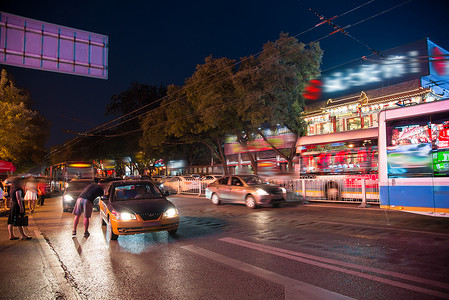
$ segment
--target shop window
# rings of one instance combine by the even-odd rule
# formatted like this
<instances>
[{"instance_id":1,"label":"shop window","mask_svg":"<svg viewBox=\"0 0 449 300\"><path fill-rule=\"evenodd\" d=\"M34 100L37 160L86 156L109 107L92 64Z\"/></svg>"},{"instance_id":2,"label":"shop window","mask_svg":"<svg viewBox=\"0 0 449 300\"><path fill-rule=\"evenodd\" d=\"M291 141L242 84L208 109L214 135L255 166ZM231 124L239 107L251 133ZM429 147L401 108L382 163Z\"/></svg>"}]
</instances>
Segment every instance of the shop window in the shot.
<instances>
[{"instance_id":1,"label":"shop window","mask_svg":"<svg viewBox=\"0 0 449 300\"><path fill-rule=\"evenodd\" d=\"M352 119L347 119L347 130L361 129L361 122L360 118L350 118Z\"/></svg>"}]
</instances>

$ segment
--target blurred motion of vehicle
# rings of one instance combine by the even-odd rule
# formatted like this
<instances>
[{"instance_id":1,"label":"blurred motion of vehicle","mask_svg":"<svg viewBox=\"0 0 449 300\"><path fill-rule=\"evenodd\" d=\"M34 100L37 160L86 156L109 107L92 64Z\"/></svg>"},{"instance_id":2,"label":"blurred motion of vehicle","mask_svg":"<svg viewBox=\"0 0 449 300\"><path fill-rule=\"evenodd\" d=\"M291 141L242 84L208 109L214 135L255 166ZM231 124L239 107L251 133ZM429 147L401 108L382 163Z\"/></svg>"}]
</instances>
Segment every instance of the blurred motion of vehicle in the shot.
<instances>
[{"instance_id":1,"label":"blurred motion of vehicle","mask_svg":"<svg viewBox=\"0 0 449 300\"><path fill-rule=\"evenodd\" d=\"M386 111L382 111L379 115L379 170L380 204L382 208L404 211L432 216L449 217L449 100L443 100Z\"/></svg>"},{"instance_id":2,"label":"blurred motion of vehicle","mask_svg":"<svg viewBox=\"0 0 449 300\"><path fill-rule=\"evenodd\" d=\"M286 200L286 189L273 185L268 184L267 182L260 177L253 175L234 175L221 178L209 185L206 189L206 197L211 200L213 204L218 205L223 202L247 204L246 206L253 209L259 206L271 206L276 207L285 202Z\"/></svg>"},{"instance_id":3,"label":"blurred motion of vehicle","mask_svg":"<svg viewBox=\"0 0 449 300\"><path fill-rule=\"evenodd\" d=\"M140 233L162 231L168 231L169 234L176 234L179 224L179 214L173 203L172 203L164 197L170 193L161 191L153 182L146 180L124 180L111 182L107 195L102 196L100 200L100 213L102 220L102 225L108 225L108 234L110 240L116 240L119 235L130 235Z\"/></svg>"},{"instance_id":4,"label":"blurred motion of vehicle","mask_svg":"<svg viewBox=\"0 0 449 300\"><path fill-rule=\"evenodd\" d=\"M45 171L45 175L49 178L51 186L51 192L63 193L67 186L69 182L73 179L90 179L94 180L94 168L92 163L86 162L77 162L69 161L47 167Z\"/></svg>"},{"instance_id":5,"label":"blurred motion of vehicle","mask_svg":"<svg viewBox=\"0 0 449 300\"><path fill-rule=\"evenodd\" d=\"M202 179L189 176L175 176L165 181L161 187L162 188L167 191L180 193L181 192L186 192L192 190L200 190L201 186L201 180Z\"/></svg>"},{"instance_id":6,"label":"blurred motion of vehicle","mask_svg":"<svg viewBox=\"0 0 449 300\"><path fill-rule=\"evenodd\" d=\"M77 199L80 194L84 189L86 187L92 183L96 182L92 179L76 179L69 182L68 186L62 196L62 200L63 212L72 212L75 205ZM98 209L98 202L97 198L95 202L94 200L94 209Z\"/></svg>"}]
</instances>

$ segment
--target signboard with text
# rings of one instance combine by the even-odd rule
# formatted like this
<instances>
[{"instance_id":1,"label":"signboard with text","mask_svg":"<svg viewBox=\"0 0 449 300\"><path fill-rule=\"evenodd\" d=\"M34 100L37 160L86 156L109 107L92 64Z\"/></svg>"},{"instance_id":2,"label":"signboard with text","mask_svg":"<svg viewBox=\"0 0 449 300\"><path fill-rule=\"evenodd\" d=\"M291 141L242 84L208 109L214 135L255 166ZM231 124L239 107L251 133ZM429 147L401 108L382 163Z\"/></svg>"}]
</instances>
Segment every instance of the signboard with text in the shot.
<instances>
[{"instance_id":1,"label":"signboard with text","mask_svg":"<svg viewBox=\"0 0 449 300\"><path fill-rule=\"evenodd\" d=\"M108 78L108 36L97 34L39 21L2 12L0 12L0 64L57 72L106 79Z\"/></svg>"},{"instance_id":2,"label":"signboard with text","mask_svg":"<svg viewBox=\"0 0 449 300\"><path fill-rule=\"evenodd\" d=\"M308 101L313 100L323 100L358 93L362 90L366 90L375 89L423 77L429 75L428 44L430 41L424 39L422 40L387 50L381 52L381 55L372 55L364 57L361 59L327 71L323 72L321 77L310 81L309 85L305 89L304 96Z\"/></svg>"}]
</instances>

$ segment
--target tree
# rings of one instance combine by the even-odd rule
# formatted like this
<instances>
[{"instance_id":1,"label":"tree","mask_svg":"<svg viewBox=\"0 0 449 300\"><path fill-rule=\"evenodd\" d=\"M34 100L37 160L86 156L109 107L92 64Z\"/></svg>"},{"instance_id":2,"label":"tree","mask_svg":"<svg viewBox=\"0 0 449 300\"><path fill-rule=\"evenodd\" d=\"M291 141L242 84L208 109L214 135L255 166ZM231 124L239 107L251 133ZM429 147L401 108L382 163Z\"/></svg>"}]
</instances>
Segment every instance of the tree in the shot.
<instances>
[{"instance_id":1,"label":"tree","mask_svg":"<svg viewBox=\"0 0 449 300\"><path fill-rule=\"evenodd\" d=\"M257 58L251 57L245 59L233 81L237 96L241 100L238 104L238 113L249 129L245 136L241 137L241 143L245 144L256 133L266 141L276 153L287 160L289 164L289 170L292 170L296 147L296 143L299 137L304 134L305 125L300 117L301 113L304 109L305 102L302 93L307 82L319 74L322 55L322 51L317 43L312 43L307 46L298 42L296 38L287 36L289 34L282 33L276 42L269 42L264 45L262 53ZM294 136L294 141L288 151L283 151L272 144L263 131L262 126L276 128L278 124L286 127Z\"/></svg>"},{"instance_id":2,"label":"tree","mask_svg":"<svg viewBox=\"0 0 449 300\"><path fill-rule=\"evenodd\" d=\"M12 162L18 167L18 172L27 170L35 164L42 162L46 151L44 146L48 136L48 130L49 126L45 119L36 111L31 108L32 104L30 94L28 91L16 87L12 79L4 69L1 71L0 84L0 110L2 113L2 118L0 118L0 159Z\"/></svg>"},{"instance_id":3,"label":"tree","mask_svg":"<svg viewBox=\"0 0 449 300\"><path fill-rule=\"evenodd\" d=\"M223 169L227 174L226 159L224 153L224 140L225 134L232 132L239 127L235 104L234 89L232 83L235 67L235 61L225 58L215 59L211 57L207 57L204 64L198 65L194 74L186 80L184 87L168 86L168 96L162 103L160 108L148 114L142 122L143 130L141 145L148 149L150 147L157 147L161 145L175 145L200 143L210 149L223 165Z\"/></svg>"},{"instance_id":4,"label":"tree","mask_svg":"<svg viewBox=\"0 0 449 300\"><path fill-rule=\"evenodd\" d=\"M108 132L109 137L114 135L117 137L111 137L107 143L109 150L109 155L117 156L122 155L130 155L136 153L141 150L139 145L139 141L141 137L140 128L140 118L148 112L152 110L157 109L160 105L160 100L166 96L167 88L163 86L151 86L147 84L143 84L133 81L127 90L121 93L112 95L111 103L106 106L106 115L120 115L123 117L119 122L119 124L112 133Z\"/></svg>"}]
</instances>

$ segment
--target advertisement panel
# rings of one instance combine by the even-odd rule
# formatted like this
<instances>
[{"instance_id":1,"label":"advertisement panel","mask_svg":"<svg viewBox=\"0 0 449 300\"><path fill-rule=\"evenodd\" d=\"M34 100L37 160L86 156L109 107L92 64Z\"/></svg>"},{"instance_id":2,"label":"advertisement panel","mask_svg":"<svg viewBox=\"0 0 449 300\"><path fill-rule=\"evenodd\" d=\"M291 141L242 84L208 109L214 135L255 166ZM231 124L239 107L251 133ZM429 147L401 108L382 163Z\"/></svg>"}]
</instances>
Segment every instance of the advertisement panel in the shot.
<instances>
[{"instance_id":1,"label":"advertisement panel","mask_svg":"<svg viewBox=\"0 0 449 300\"><path fill-rule=\"evenodd\" d=\"M313 79L305 89L304 96L307 101L317 101L349 95L353 93L360 93L361 90L369 90L399 83L429 75L429 65L427 57L428 55L427 38L419 41L384 51L379 55L372 54L361 59L327 71L323 72L320 78Z\"/></svg>"},{"instance_id":2,"label":"advertisement panel","mask_svg":"<svg viewBox=\"0 0 449 300\"><path fill-rule=\"evenodd\" d=\"M108 78L108 36L97 34L39 21L2 12L0 12L0 63L2 64L77 75L106 79Z\"/></svg>"}]
</instances>

